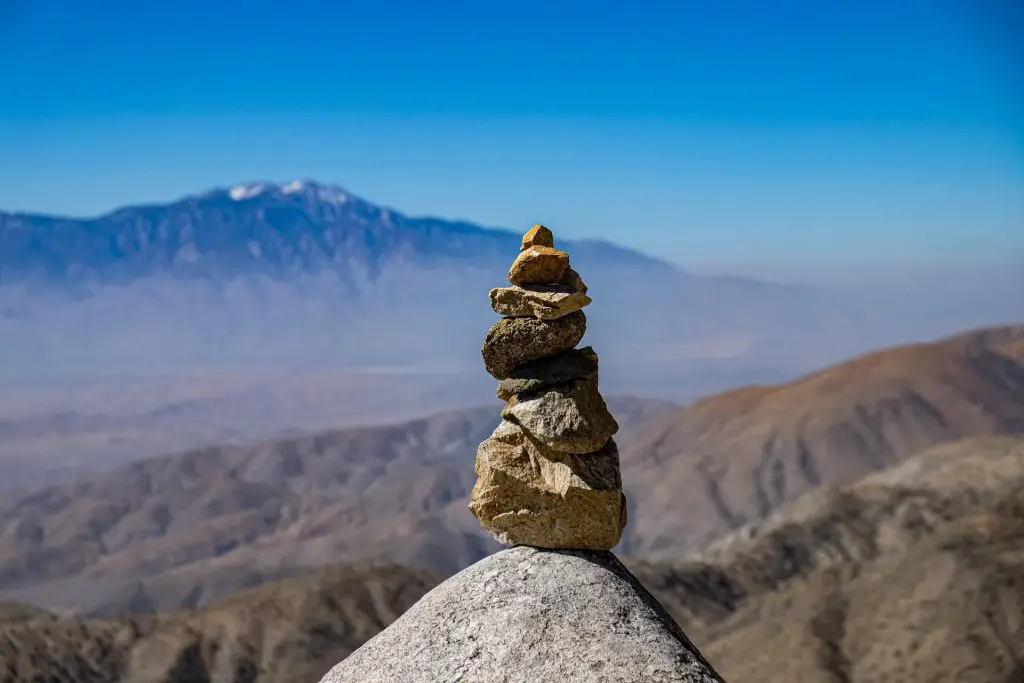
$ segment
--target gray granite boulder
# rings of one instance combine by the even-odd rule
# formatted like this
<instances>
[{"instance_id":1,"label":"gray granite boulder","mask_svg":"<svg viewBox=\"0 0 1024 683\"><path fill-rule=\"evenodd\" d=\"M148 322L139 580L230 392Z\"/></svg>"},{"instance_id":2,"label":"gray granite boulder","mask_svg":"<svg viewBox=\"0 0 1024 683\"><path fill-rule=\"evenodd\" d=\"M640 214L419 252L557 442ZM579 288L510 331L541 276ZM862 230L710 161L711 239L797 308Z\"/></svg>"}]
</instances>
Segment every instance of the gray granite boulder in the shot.
<instances>
[{"instance_id":1,"label":"gray granite boulder","mask_svg":"<svg viewBox=\"0 0 1024 683\"><path fill-rule=\"evenodd\" d=\"M403 615L326 674L321 683L719 683L723 682L669 615L610 552L547 550L518 546L483 559L433 589Z\"/></svg>"}]
</instances>

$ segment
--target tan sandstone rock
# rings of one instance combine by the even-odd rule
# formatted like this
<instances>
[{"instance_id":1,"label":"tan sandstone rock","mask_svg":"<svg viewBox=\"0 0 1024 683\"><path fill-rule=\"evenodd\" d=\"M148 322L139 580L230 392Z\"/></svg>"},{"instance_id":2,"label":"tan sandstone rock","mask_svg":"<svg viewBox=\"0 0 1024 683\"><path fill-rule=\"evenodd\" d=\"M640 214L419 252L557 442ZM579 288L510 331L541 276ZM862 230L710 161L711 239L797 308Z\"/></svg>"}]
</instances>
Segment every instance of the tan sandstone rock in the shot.
<instances>
[{"instance_id":1,"label":"tan sandstone rock","mask_svg":"<svg viewBox=\"0 0 1024 683\"><path fill-rule=\"evenodd\" d=\"M569 266L569 258L567 253L543 246L533 246L520 253L513 263L508 273L508 280L513 284L522 286L529 285L549 285L558 283L564 275Z\"/></svg>"},{"instance_id":2,"label":"tan sandstone rock","mask_svg":"<svg viewBox=\"0 0 1024 683\"><path fill-rule=\"evenodd\" d=\"M568 548L590 550L608 550L619 542L626 520L625 496L622 492L618 450L613 440L609 439L601 451L582 455L554 451L532 438L521 426L503 420L491 437L479 445L476 461L477 481L471 493L470 508L485 530L502 543L551 548Z\"/></svg>"},{"instance_id":3,"label":"tan sandstone rock","mask_svg":"<svg viewBox=\"0 0 1024 683\"><path fill-rule=\"evenodd\" d=\"M529 394L514 396L502 412L502 417L520 425L536 439L551 449L569 453L583 454L599 451L618 430L618 424L609 411L598 389L598 380L596 373L591 376Z\"/></svg>"},{"instance_id":4,"label":"tan sandstone rock","mask_svg":"<svg viewBox=\"0 0 1024 683\"><path fill-rule=\"evenodd\" d=\"M591 346L580 349L573 349L557 355L541 359L517 368L509 377L501 381L496 396L506 402L516 395L529 393L593 375L598 371L598 357Z\"/></svg>"},{"instance_id":5,"label":"tan sandstone rock","mask_svg":"<svg viewBox=\"0 0 1024 683\"><path fill-rule=\"evenodd\" d=\"M487 372L499 380L507 378L519 367L532 361L564 352L576 346L586 332L586 317L582 310L553 320L541 320L533 318L503 318L489 329L481 351Z\"/></svg>"},{"instance_id":6,"label":"tan sandstone rock","mask_svg":"<svg viewBox=\"0 0 1024 683\"><path fill-rule=\"evenodd\" d=\"M552 286L531 285L524 287L493 288L489 294L492 308L499 314L506 316L523 317L535 317L541 319L555 319L584 308L591 303L590 297L580 291L564 286Z\"/></svg>"},{"instance_id":7,"label":"tan sandstone rock","mask_svg":"<svg viewBox=\"0 0 1024 683\"><path fill-rule=\"evenodd\" d=\"M537 224L525 233L522 239L521 251L524 251L533 246L554 247L553 233L547 227Z\"/></svg>"}]
</instances>

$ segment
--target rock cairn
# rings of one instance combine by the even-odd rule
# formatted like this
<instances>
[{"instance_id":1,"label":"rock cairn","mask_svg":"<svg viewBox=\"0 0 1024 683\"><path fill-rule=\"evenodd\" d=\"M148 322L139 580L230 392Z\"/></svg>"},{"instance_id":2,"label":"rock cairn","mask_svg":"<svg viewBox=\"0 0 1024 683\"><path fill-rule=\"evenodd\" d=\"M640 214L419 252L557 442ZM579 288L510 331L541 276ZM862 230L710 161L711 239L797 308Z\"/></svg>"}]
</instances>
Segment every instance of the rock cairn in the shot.
<instances>
[{"instance_id":1,"label":"rock cairn","mask_svg":"<svg viewBox=\"0 0 1024 683\"><path fill-rule=\"evenodd\" d=\"M568 253L556 250L550 229L537 224L524 235L521 250L507 274L512 286L490 290L491 308L504 317L489 329L481 351L487 372L500 381L496 395L506 402L498 428L479 447L476 458L476 480L469 507L484 528L501 543L557 549L608 550L617 545L626 522L626 503L622 492L618 450L612 437L619 428L598 390L598 356L591 347L575 348L586 332L586 317L582 309L591 302L585 283L570 266Z\"/></svg>"},{"instance_id":2,"label":"rock cairn","mask_svg":"<svg viewBox=\"0 0 1024 683\"><path fill-rule=\"evenodd\" d=\"M591 348L575 349L585 333L586 286L569 265L568 254L555 250L551 231L537 225L525 235L521 252L508 273L512 287L491 290L492 307L504 317L489 330L482 351L486 368L499 381L498 396L507 402L498 428L479 446L470 508L487 531L504 543L518 546L488 556L437 586L395 621L327 673L320 683L435 683L439 681L482 681L589 683L724 683L660 604L608 550L617 544L627 519L614 436L617 426L598 391L598 357Z\"/></svg>"}]
</instances>

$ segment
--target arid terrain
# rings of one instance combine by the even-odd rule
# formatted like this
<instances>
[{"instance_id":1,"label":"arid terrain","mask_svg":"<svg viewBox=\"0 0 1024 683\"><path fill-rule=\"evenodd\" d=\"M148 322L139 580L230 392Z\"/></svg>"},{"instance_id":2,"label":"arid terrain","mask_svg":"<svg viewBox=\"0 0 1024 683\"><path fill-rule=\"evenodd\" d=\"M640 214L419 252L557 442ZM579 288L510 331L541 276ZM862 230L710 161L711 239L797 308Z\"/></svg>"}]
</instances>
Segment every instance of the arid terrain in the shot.
<instances>
[{"instance_id":1,"label":"arid terrain","mask_svg":"<svg viewBox=\"0 0 1024 683\"><path fill-rule=\"evenodd\" d=\"M99 613L121 610L127 598L141 591L157 610L197 606L242 588L324 564L378 558L452 573L496 548L468 512L465 501L472 483L475 448L498 424L500 403L446 414L396 425L344 429L247 446L211 447L130 464L107 474L0 497L0 599L30 600L51 607ZM672 406L656 400L609 397L609 403L624 430Z\"/></svg>"},{"instance_id":2,"label":"arid terrain","mask_svg":"<svg viewBox=\"0 0 1024 683\"><path fill-rule=\"evenodd\" d=\"M819 484L845 483L898 462L933 445L970 437L1024 434L1024 326L980 330L931 343L892 348L869 354L783 385L749 387L712 396L642 424L620 440L629 487L639 493L632 497L631 523L621 549L631 554L668 560L678 556L680 549L697 550L714 538L747 523L762 519L780 504Z\"/></svg>"},{"instance_id":3,"label":"arid terrain","mask_svg":"<svg viewBox=\"0 0 1024 683\"><path fill-rule=\"evenodd\" d=\"M0 599L36 602L48 608L100 615L124 610L130 599L159 611L202 606L238 590L321 565L372 559L452 573L496 548L465 508L476 445L489 435L498 419L497 405L443 413L411 422L319 432L250 445L225 445L143 460L71 482L0 495ZM682 409L657 400L611 397L610 404L621 425L619 440L631 520L619 553L670 562L702 549L712 540L769 515L777 507L818 484L846 484L932 446L964 438L1024 434L1024 369L1018 354L1022 328L993 328L926 344L889 349L858 358L785 385L757 387L715 395Z\"/></svg>"},{"instance_id":4,"label":"arid terrain","mask_svg":"<svg viewBox=\"0 0 1024 683\"><path fill-rule=\"evenodd\" d=\"M204 610L171 615L133 615L110 620L80 620L25 613L25 609L8 604L0 615L0 679L5 683L41 683L45 681L83 683L150 682L181 683L304 682L317 680L330 667L396 618L443 577L424 570L370 565L322 569L296 578L281 581L230 597Z\"/></svg>"},{"instance_id":5,"label":"arid terrain","mask_svg":"<svg viewBox=\"0 0 1024 683\"><path fill-rule=\"evenodd\" d=\"M631 560L631 568L666 606L727 680L806 681L813 683L901 683L905 681L1016 683L1024 672L1024 438L967 439L933 448L847 486L822 485L778 509L763 524L747 527L717 542L700 558L674 564ZM0 680L9 683L50 680L227 683L250 681L265 683L314 681L337 661L390 622L443 576L406 568L363 566L318 571L243 592L198 610L165 615L140 615L90 621L40 614L34 609L7 604L0 626Z\"/></svg>"}]
</instances>

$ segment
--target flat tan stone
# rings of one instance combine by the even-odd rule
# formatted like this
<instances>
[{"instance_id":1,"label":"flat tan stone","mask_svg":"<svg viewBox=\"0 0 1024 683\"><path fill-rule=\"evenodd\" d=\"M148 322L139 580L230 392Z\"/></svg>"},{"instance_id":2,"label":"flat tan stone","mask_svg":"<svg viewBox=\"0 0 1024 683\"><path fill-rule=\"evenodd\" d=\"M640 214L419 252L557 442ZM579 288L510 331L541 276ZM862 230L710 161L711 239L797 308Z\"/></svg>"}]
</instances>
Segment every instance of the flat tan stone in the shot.
<instances>
[{"instance_id":1,"label":"flat tan stone","mask_svg":"<svg viewBox=\"0 0 1024 683\"><path fill-rule=\"evenodd\" d=\"M584 308L591 303L590 297L576 290L567 287L530 285L525 287L516 286L492 289L489 294L492 308L501 315L523 317L529 316L544 319L555 319Z\"/></svg>"},{"instance_id":2,"label":"flat tan stone","mask_svg":"<svg viewBox=\"0 0 1024 683\"><path fill-rule=\"evenodd\" d=\"M554 247L553 233L546 227L537 223L523 235L522 241L521 252L533 246Z\"/></svg>"},{"instance_id":3,"label":"flat tan stone","mask_svg":"<svg viewBox=\"0 0 1024 683\"><path fill-rule=\"evenodd\" d=\"M590 376L528 394L513 397L502 412L502 417L520 425L533 437L552 450L570 453L584 454L599 451L618 430L618 424L609 411L598 389L597 373Z\"/></svg>"},{"instance_id":4,"label":"flat tan stone","mask_svg":"<svg viewBox=\"0 0 1024 683\"><path fill-rule=\"evenodd\" d=\"M513 396L530 393L597 374L599 359L591 346L580 349L574 349L529 363L519 368L509 377L500 382L497 392L497 397L504 401L509 401Z\"/></svg>"},{"instance_id":5,"label":"flat tan stone","mask_svg":"<svg viewBox=\"0 0 1024 683\"><path fill-rule=\"evenodd\" d=\"M532 246L519 254L511 266L507 278L512 284L521 286L530 285L546 285L557 284L564 275L569 266L569 257L567 253L544 246Z\"/></svg>"},{"instance_id":6,"label":"flat tan stone","mask_svg":"<svg viewBox=\"0 0 1024 683\"><path fill-rule=\"evenodd\" d=\"M499 380L507 378L518 368L530 362L567 351L580 342L586 331L586 317L583 311L578 311L554 320L543 320L532 318L504 318L496 323L489 329L481 351L487 372Z\"/></svg>"},{"instance_id":7,"label":"flat tan stone","mask_svg":"<svg viewBox=\"0 0 1024 683\"><path fill-rule=\"evenodd\" d=\"M479 446L476 459L476 483L471 493L470 508L485 530L501 543L512 545L519 544L547 548L568 548L586 550L609 550L618 543L626 522L625 497L621 490L618 449L611 438L601 451L584 455L557 452L546 447L513 422L502 421L492 435Z\"/></svg>"}]
</instances>

